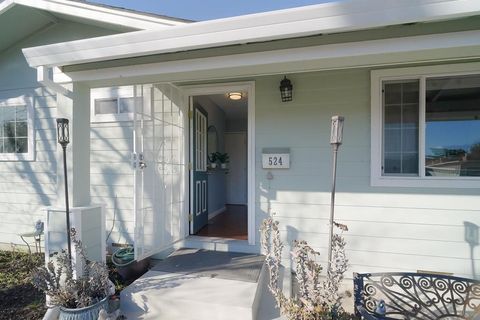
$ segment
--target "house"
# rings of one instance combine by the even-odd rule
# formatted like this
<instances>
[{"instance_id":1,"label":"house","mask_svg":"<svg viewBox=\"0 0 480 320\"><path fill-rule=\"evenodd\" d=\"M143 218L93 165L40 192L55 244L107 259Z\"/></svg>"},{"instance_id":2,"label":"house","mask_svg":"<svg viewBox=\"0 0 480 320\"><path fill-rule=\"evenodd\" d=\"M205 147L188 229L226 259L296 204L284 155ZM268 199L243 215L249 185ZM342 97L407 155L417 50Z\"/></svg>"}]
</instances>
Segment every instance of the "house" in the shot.
<instances>
[{"instance_id":1,"label":"house","mask_svg":"<svg viewBox=\"0 0 480 320\"><path fill-rule=\"evenodd\" d=\"M167 28L119 33L79 39L52 38L53 44L30 42L19 44L30 69L23 66L37 89L57 98L37 98L37 91L13 90L51 105L50 109L35 104L37 121L27 128L36 132L37 146L33 158L1 163L2 172L13 181L3 185L10 190L17 180L30 195L21 197L6 216L16 224L29 225L31 216L17 223L21 211L34 211L24 204L37 199L35 210L62 197L63 181L56 165L62 155L55 147L54 117L70 118L72 129L69 160L73 204L79 211L94 204L104 204L111 245L133 244L138 258L154 255L178 246L246 252L260 252L258 229L263 218L275 212L285 240L304 239L321 253L320 260L326 262L331 176L330 118L337 114L345 116L344 141L339 151L336 218L350 228L345 235L351 270L360 272L429 270L469 277L478 277L480 260L477 229L480 224L480 166L478 150L480 141L480 2L473 0L376 1L368 0L331 3L209 21L172 25ZM289 83L293 86L291 100L282 101L279 87ZM210 157L215 151L230 158L226 168ZM4 225L1 242L16 241ZM12 62L4 57L0 62L0 71L10 67ZM52 109L49 120L41 120L46 110ZM9 192L2 201L14 201Z\"/></svg>"}]
</instances>

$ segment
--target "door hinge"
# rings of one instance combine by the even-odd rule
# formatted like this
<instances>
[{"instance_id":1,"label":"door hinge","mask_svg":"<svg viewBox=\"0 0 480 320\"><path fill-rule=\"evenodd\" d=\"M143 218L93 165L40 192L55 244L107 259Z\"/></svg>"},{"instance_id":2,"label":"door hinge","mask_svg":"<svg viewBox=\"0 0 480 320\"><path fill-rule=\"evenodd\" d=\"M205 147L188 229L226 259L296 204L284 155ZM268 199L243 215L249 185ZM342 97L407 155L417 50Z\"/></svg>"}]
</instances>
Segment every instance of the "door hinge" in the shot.
<instances>
[{"instance_id":1,"label":"door hinge","mask_svg":"<svg viewBox=\"0 0 480 320\"><path fill-rule=\"evenodd\" d=\"M133 152L131 155L131 164L133 169L142 169L146 168L146 164L144 160L144 157L143 153L139 153Z\"/></svg>"},{"instance_id":2,"label":"door hinge","mask_svg":"<svg viewBox=\"0 0 480 320\"><path fill-rule=\"evenodd\" d=\"M189 119L192 119L193 117L193 112L194 111L190 110L189 109L188 114Z\"/></svg>"},{"instance_id":3,"label":"door hinge","mask_svg":"<svg viewBox=\"0 0 480 320\"><path fill-rule=\"evenodd\" d=\"M188 164L188 170L192 170L192 164L190 161Z\"/></svg>"},{"instance_id":4,"label":"door hinge","mask_svg":"<svg viewBox=\"0 0 480 320\"><path fill-rule=\"evenodd\" d=\"M193 220L193 214L191 213L189 213L189 222L192 222Z\"/></svg>"},{"instance_id":5,"label":"door hinge","mask_svg":"<svg viewBox=\"0 0 480 320\"><path fill-rule=\"evenodd\" d=\"M138 166L138 158L137 153L133 152L132 151L131 158L131 164L133 169L136 169Z\"/></svg>"}]
</instances>

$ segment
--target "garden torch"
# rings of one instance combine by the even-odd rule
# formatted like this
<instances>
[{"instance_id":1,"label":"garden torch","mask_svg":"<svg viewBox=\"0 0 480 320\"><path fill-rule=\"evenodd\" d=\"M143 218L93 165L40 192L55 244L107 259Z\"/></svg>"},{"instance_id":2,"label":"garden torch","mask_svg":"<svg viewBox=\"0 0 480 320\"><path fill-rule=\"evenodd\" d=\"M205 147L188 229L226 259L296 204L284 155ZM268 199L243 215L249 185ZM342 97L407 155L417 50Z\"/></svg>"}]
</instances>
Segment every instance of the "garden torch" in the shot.
<instances>
[{"instance_id":1,"label":"garden torch","mask_svg":"<svg viewBox=\"0 0 480 320\"><path fill-rule=\"evenodd\" d=\"M67 245L68 255L71 262L72 257L71 250L71 239L70 228L69 205L68 190L67 169L66 152L66 148L69 143L69 120L65 118L57 118L57 125L58 143L62 146L63 152L64 177L65 191L66 220L67 234Z\"/></svg>"},{"instance_id":2,"label":"garden torch","mask_svg":"<svg viewBox=\"0 0 480 320\"><path fill-rule=\"evenodd\" d=\"M340 145L342 144L343 134L344 117L339 115L331 117L331 132L330 143L333 148L333 165L331 197L330 215L329 224L329 230L328 263L328 272L331 268L333 232L334 218L335 195L336 181L337 157L338 150Z\"/></svg>"}]
</instances>

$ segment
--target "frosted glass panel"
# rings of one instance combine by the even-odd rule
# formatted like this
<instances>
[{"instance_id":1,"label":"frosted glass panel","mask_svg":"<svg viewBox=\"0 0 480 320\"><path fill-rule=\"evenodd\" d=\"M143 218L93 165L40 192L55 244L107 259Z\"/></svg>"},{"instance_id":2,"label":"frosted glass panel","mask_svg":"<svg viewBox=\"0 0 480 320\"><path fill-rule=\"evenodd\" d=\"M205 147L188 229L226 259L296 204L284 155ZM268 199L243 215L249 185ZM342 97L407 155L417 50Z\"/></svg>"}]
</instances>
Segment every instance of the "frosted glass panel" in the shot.
<instances>
[{"instance_id":1,"label":"frosted glass panel","mask_svg":"<svg viewBox=\"0 0 480 320\"><path fill-rule=\"evenodd\" d=\"M133 113L135 109L135 100L137 100L137 103L141 104L143 99L140 97L135 98L131 97L133 98L120 98L119 101L119 112L122 113Z\"/></svg>"},{"instance_id":2,"label":"frosted glass panel","mask_svg":"<svg viewBox=\"0 0 480 320\"><path fill-rule=\"evenodd\" d=\"M95 100L95 114L117 114L118 110L118 102L116 98L112 99L99 99Z\"/></svg>"}]
</instances>

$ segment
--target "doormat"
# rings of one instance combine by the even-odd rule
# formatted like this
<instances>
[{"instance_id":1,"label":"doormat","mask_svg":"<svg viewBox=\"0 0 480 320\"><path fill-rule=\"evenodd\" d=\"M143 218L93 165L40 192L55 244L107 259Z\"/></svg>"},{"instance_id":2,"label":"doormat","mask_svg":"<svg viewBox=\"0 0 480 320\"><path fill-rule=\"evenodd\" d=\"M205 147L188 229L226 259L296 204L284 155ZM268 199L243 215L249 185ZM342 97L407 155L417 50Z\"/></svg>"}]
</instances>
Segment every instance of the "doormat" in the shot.
<instances>
[{"instance_id":1,"label":"doormat","mask_svg":"<svg viewBox=\"0 0 480 320\"><path fill-rule=\"evenodd\" d=\"M264 263L265 257L261 255L249 254L241 253L212 251L200 249L192 249L185 248L176 251L164 260L157 263L151 270L156 271L172 273L189 274L194 274L199 276L249 282L258 282L262 267Z\"/></svg>"}]
</instances>

